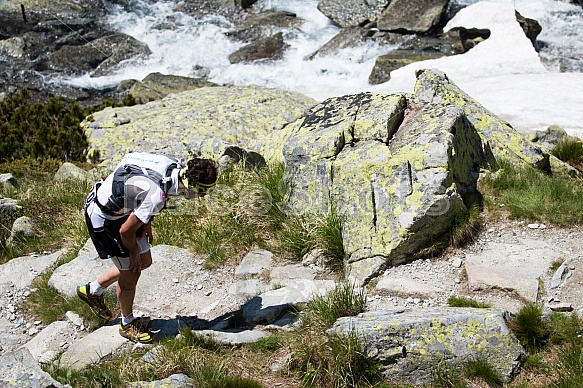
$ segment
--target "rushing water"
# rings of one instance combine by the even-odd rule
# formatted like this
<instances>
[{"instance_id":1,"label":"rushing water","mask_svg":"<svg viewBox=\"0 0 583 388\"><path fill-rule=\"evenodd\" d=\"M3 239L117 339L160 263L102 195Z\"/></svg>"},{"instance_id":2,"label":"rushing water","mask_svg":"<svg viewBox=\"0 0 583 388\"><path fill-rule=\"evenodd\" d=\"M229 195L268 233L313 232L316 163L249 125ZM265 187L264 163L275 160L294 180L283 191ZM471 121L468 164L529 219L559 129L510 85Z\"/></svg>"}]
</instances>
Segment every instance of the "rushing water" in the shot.
<instances>
[{"instance_id":1,"label":"rushing water","mask_svg":"<svg viewBox=\"0 0 583 388\"><path fill-rule=\"evenodd\" d=\"M327 95L342 94L346 91L365 88L376 58L390 49L372 44L354 49L344 49L336 55L309 60L305 59L339 32L339 28L317 10L317 0L260 0L254 6L254 10L276 10L292 12L305 21L300 27L285 33L286 43L290 45L281 61L250 64L230 64L227 56L245 44L227 38L224 33L233 29L231 23L219 16L196 18L172 11L176 3L136 0L134 9L129 12L118 6L111 6L107 21L116 30L130 35L147 44L153 53L146 59L134 59L123 62L115 74L104 77L82 77L66 80L69 84L98 88L115 85L124 79L142 79L151 72L188 76L200 76L202 71L213 82L220 84L244 85L253 84L296 91L318 98L324 88ZM583 59L583 8L568 3L555 0L506 0L514 3L516 8L523 16L537 19L544 29L538 39L541 43L541 56L551 71L559 71L566 66L569 70L582 68ZM469 0L454 0L456 4L467 5L477 2Z\"/></svg>"}]
</instances>

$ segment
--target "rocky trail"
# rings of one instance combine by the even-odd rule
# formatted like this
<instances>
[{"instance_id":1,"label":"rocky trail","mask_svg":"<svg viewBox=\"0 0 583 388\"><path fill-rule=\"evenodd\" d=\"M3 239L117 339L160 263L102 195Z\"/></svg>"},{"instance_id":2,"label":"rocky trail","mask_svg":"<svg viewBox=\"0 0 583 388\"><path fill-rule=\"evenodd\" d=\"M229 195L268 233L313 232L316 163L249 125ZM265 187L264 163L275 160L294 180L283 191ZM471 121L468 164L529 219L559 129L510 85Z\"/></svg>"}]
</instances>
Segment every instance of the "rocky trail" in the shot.
<instances>
[{"instance_id":1,"label":"rocky trail","mask_svg":"<svg viewBox=\"0 0 583 388\"><path fill-rule=\"evenodd\" d=\"M490 304L493 310L516 312L526 301L543 303L547 312L553 310L582 312L583 255L580 250L580 240L583 232L579 226L565 228L501 219L486 224L476 241L462 249L449 250L440 257L420 260L388 269L367 286L367 310L376 311L398 308L417 309L446 307L449 296L461 296ZM269 334L267 329L285 328L292 319L284 313L293 305L304 303L313 295L325 293L334 287L333 276L324 268L281 263L269 252L260 250L249 252L237 266L210 271L202 269L202 260L195 258L187 250L170 246L153 246L154 266L142 274L136 300L137 314L151 316L152 329L158 331L159 338L176 335L182 326L186 325L202 334L213 335L218 342L232 345L255 341ZM25 313L20 304L34 291L29 287L34 277L50 266L64 251L49 254L35 255L18 258L0 266L0 360L0 375L3 383L24 379L43 385L43 381L52 380L40 368L38 363L47 362L62 352L61 365L78 369L124 349L131 349L130 343L117 334L117 320L90 333L76 313L69 313L60 321L47 324ZM65 295L73 296L75 285L94 278L108 265L96 257L92 244L89 240L75 260L58 268L53 274L49 283ZM227 318L240 308L247 325L245 330L228 330Z\"/></svg>"}]
</instances>

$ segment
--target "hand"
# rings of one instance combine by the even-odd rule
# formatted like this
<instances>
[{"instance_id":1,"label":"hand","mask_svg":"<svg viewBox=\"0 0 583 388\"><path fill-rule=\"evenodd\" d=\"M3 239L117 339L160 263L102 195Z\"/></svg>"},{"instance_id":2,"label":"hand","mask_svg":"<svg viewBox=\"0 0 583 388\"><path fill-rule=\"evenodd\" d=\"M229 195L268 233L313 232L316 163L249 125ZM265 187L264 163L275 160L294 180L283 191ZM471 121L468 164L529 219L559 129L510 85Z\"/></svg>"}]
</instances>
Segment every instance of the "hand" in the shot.
<instances>
[{"instance_id":1,"label":"hand","mask_svg":"<svg viewBox=\"0 0 583 388\"><path fill-rule=\"evenodd\" d=\"M142 268L142 263L141 256L139 253L135 255L130 254L130 267L129 269L134 272L141 272Z\"/></svg>"},{"instance_id":2,"label":"hand","mask_svg":"<svg viewBox=\"0 0 583 388\"><path fill-rule=\"evenodd\" d=\"M152 226L151 221L149 222L143 226L142 231L139 237L140 238L147 236L149 245L152 245L153 241Z\"/></svg>"}]
</instances>

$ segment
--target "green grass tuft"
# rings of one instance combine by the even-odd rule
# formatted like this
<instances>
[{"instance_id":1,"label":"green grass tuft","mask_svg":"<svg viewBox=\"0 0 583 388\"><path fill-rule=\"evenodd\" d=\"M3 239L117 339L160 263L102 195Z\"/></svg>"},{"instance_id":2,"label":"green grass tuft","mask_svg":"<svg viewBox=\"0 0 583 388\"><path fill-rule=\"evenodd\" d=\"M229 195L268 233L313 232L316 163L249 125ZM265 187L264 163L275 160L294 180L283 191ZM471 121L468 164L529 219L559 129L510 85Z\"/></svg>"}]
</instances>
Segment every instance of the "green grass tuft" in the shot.
<instances>
[{"instance_id":1,"label":"green grass tuft","mask_svg":"<svg viewBox=\"0 0 583 388\"><path fill-rule=\"evenodd\" d=\"M447 302L449 306L454 307L461 307L482 308L490 308L491 306L490 304L479 302L469 298L452 296L448 298Z\"/></svg>"},{"instance_id":2,"label":"green grass tuft","mask_svg":"<svg viewBox=\"0 0 583 388\"><path fill-rule=\"evenodd\" d=\"M556 146L552 149L551 154L581 171L583 168L583 143L580 139L573 137L569 136L565 136L558 142Z\"/></svg>"},{"instance_id":3,"label":"green grass tuft","mask_svg":"<svg viewBox=\"0 0 583 388\"><path fill-rule=\"evenodd\" d=\"M464 366L463 375L472 381L477 379L486 382L489 387L502 387L503 383L502 379L498 373L492 366L486 358L477 358L477 359L466 362Z\"/></svg>"},{"instance_id":4,"label":"green grass tuft","mask_svg":"<svg viewBox=\"0 0 583 388\"><path fill-rule=\"evenodd\" d=\"M558 225L565 225L583 222L583 181L579 179L549 176L531 167L521 166L514 166L507 162L499 162L500 169L483 180L484 184L497 198L497 203L503 203L510 213L511 217L552 223Z\"/></svg>"},{"instance_id":5,"label":"green grass tuft","mask_svg":"<svg viewBox=\"0 0 583 388\"><path fill-rule=\"evenodd\" d=\"M537 351L543 348L546 343L549 336L549 331L542 317L542 306L534 303L528 303L520 309L516 315L512 317L509 323L509 326L523 346L529 351Z\"/></svg>"}]
</instances>

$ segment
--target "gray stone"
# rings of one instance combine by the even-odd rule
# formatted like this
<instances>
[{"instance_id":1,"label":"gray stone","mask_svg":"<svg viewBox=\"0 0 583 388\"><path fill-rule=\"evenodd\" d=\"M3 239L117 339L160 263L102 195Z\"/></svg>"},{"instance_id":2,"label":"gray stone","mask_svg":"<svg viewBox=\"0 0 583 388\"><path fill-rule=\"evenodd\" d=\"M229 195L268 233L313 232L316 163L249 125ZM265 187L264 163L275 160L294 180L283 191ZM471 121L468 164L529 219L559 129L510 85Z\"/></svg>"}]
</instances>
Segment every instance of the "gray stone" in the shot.
<instances>
[{"instance_id":1,"label":"gray stone","mask_svg":"<svg viewBox=\"0 0 583 388\"><path fill-rule=\"evenodd\" d=\"M222 345L233 346L244 344L253 343L267 337L267 334L258 330L240 330L235 329L226 331L208 330L194 331L195 334L210 338Z\"/></svg>"},{"instance_id":2,"label":"gray stone","mask_svg":"<svg viewBox=\"0 0 583 388\"><path fill-rule=\"evenodd\" d=\"M195 89L169 95L162 100L129 107L107 108L92 115L93 121L83 121L82 126L86 131L91 148L88 154L100 156L100 161L112 162L129 151L154 151L188 159L190 149L209 139L219 140L227 144L237 145L245 149L259 149L264 140L265 135L300 117L306 109L317 102L313 99L298 93L256 86L234 87L208 87ZM200 154L205 157L218 158L210 149L203 149ZM115 121L122 119L130 119L130 123L122 126L115 126ZM150 134L144 138L143 133ZM246 130L240 131L243 126Z\"/></svg>"},{"instance_id":3,"label":"gray stone","mask_svg":"<svg viewBox=\"0 0 583 388\"><path fill-rule=\"evenodd\" d=\"M76 331L67 321L55 321L46 327L32 339L24 345L30 352L33 358L40 363L48 363L55 359L62 350L64 346L73 343Z\"/></svg>"},{"instance_id":4,"label":"gray stone","mask_svg":"<svg viewBox=\"0 0 583 388\"><path fill-rule=\"evenodd\" d=\"M569 273L567 262L563 262L555 272L552 277L551 280L551 289L554 289L559 288L568 275Z\"/></svg>"},{"instance_id":5,"label":"gray stone","mask_svg":"<svg viewBox=\"0 0 583 388\"><path fill-rule=\"evenodd\" d=\"M518 239L517 244L506 244L490 242L478 253L466 255L466 262L465 266L468 279L468 286L471 291L475 291L494 288L514 290L526 300L536 302L539 295L539 279L548 269L553 261L559 258L563 255L544 242L528 239Z\"/></svg>"},{"instance_id":6,"label":"gray stone","mask_svg":"<svg viewBox=\"0 0 583 388\"><path fill-rule=\"evenodd\" d=\"M569 303L551 303L553 304L549 304L549 308L553 311L560 312L568 312L573 311L573 308L571 304Z\"/></svg>"},{"instance_id":7,"label":"gray stone","mask_svg":"<svg viewBox=\"0 0 583 388\"><path fill-rule=\"evenodd\" d=\"M303 255L302 261L302 265L306 266L310 266L325 267L328 261L326 257L324 249L315 249Z\"/></svg>"},{"instance_id":8,"label":"gray stone","mask_svg":"<svg viewBox=\"0 0 583 388\"><path fill-rule=\"evenodd\" d=\"M5 387L30 387L34 388L49 387L61 388L62 387L71 387L68 385L63 385L55 380L47 373L42 370L27 348L22 348L15 351L0 356L0 386Z\"/></svg>"},{"instance_id":9,"label":"gray stone","mask_svg":"<svg viewBox=\"0 0 583 388\"><path fill-rule=\"evenodd\" d=\"M354 27L359 26L366 22L375 22L390 2L390 0L350 0L346 1L340 0L321 0L318 4L317 9L341 27Z\"/></svg>"},{"instance_id":10,"label":"gray stone","mask_svg":"<svg viewBox=\"0 0 583 388\"><path fill-rule=\"evenodd\" d=\"M258 39L258 40L246 45L229 55L229 60L231 64L244 63L248 63L260 60L278 60L283 58L283 55L288 45L284 42L283 33L279 32L274 35Z\"/></svg>"},{"instance_id":11,"label":"gray stone","mask_svg":"<svg viewBox=\"0 0 583 388\"><path fill-rule=\"evenodd\" d=\"M246 279L244 280L239 280L235 281L233 285L229 289L229 293L233 295L240 300L244 302L268 290L265 283L259 279Z\"/></svg>"},{"instance_id":12,"label":"gray stone","mask_svg":"<svg viewBox=\"0 0 583 388\"><path fill-rule=\"evenodd\" d=\"M197 316L203 319L211 320L226 313L237 309L240 303L234 296L229 294L228 289L230 283L221 283L217 280L212 279L209 272L202 270L201 266L195 265L193 256L187 249L166 245L155 245L151 250L153 263L151 267L143 271L138 283L134 303L134 309L139 311L146 315L153 315L160 317L174 318L178 316L189 317ZM76 295L75 287L85 282L95 280L107 270L113 263L109 260L103 260L98 257L92 243L90 239L79 252L78 257L56 269L49 280L49 284L63 294L71 297ZM196 290L196 286L203 283L207 284L212 293L206 293ZM114 287L110 287L107 292L114 293ZM178 329L174 321L173 333Z\"/></svg>"},{"instance_id":13,"label":"gray stone","mask_svg":"<svg viewBox=\"0 0 583 388\"><path fill-rule=\"evenodd\" d=\"M0 265L0 288L4 290L7 286L12 285L19 289L28 288L34 279L57 261L67 250L64 249L48 255L34 256L26 256L13 259L4 264ZM18 273L18 277L14 275Z\"/></svg>"},{"instance_id":14,"label":"gray stone","mask_svg":"<svg viewBox=\"0 0 583 388\"><path fill-rule=\"evenodd\" d=\"M60 359L60 363L61 367L66 367L76 370L80 370L87 366L95 363L99 361L104 357L113 353L117 350L129 340L121 336L118 331L119 325L114 325L110 326L103 326L85 336L72 344L67 349L62 355Z\"/></svg>"},{"instance_id":15,"label":"gray stone","mask_svg":"<svg viewBox=\"0 0 583 388\"><path fill-rule=\"evenodd\" d=\"M90 179L88 172L73 164L68 162L61 164L59 169L54 176L54 180L59 181L71 180L80 181L86 181Z\"/></svg>"},{"instance_id":16,"label":"gray stone","mask_svg":"<svg viewBox=\"0 0 583 388\"><path fill-rule=\"evenodd\" d=\"M393 295L418 296L435 297L445 291L433 286L424 284L416 280L404 277L395 278L388 276L382 276L376 286L377 291Z\"/></svg>"},{"instance_id":17,"label":"gray stone","mask_svg":"<svg viewBox=\"0 0 583 388\"><path fill-rule=\"evenodd\" d=\"M11 218L13 219L17 217L21 213L22 209L17 200L0 196L0 222L6 222L4 221Z\"/></svg>"},{"instance_id":18,"label":"gray stone","mask_svg":"<svg viewBox=\"0 0 583 388\"><path fill-rule=\"evenodd\" d=\"M36 236L35 226L30 218L26 216L18 217L14 222L12 226L10 237L12 241L25 238L31 238Z\"/></svg>"},{"instance_id":19,"label":"gray stone","mask_svg":"<svg viewBox=\"0 0 583 388\"><path fill-rule=\"evenodd\" d=\"M65 45L47 55L47 65L53 70L80 73L89 71L94 76L101 76L106 75L122 61L137 56L147 57L151 52L148 46L138 41L134 38L128 35L120 33L114 33L114 34L98 38L81 45Z\"/></svg>"},{"instance_id":20,"label":"gray stone","mask_svg":"<svg viewBox=\"0 0 583 388\"><path fill-rule=\"evenodd\" d=\"M235 271L235 275L240 278L246 278L257 277L261 275L267 271L268 273L271 269L273 253L265 250L254 250L245 255L241 262Z\"/></svg>"},{"instance_id":21,"label":"gray stone","mask_svg":"<svg viewBox=\"0 0 583 388\"><path fill-rule=\"evenodd\" d=\"M173 374L167 378L148 382L128 382L126 386L133 388L168 388L172 387L181 388L195 388L195 384L193 379L184 374Z\"/></svg>"},{"instance_id":22,"label":"gray stone","mask_svg":"<svg viewBox=\"0 0 583 388\"><path fill-rule=\"evenodd\" d=\"M0 174L0 184L10 187L15 188L19 186L18 182L14 176L12 174L8 173L2 173L4 174Z\"/></svg>"},{"instance_id":23,"label":"gray stone","mask_svg":"<svg viewBox=\"0 0 583 388\"><path fill-rule=\"evenodd\" d=\"M296 17L296 15L288 12L276 11L271 10L263 12L249 14L240 22L236 23L234 30L227 32L226 35L235 39L246 42L252 42L281 31L288 30L301 25L302 20Z\"/></svg>"},{"instance_id":24,"label":"gray stone","mask_svg":"<svg viewBox=\"0 0 583 388\"><path fill-rule=\"evenodd\" d=\"M467 360L479 357L485 357L503 379L507 382L518 372L520 361L526 354L521 345L511 333L506 324L505 313L486 309L456 308L429 308L425 309L396 309L363 313L355 317L340 318L327 333L343 336L355 333L365 345L367 354L382 364L382 373L393 381L419 385L431 384L432 369L437 363L447 369L460 372Z\"/></svg>"},{"instance_id":25,"label":"gray stone","mask_svg":"<svg viewBox=\"0 0 583 388\"><path fill-rule=\"evenodd\" d=\"M562 139L568 138L567 132L562 128L558 126L553 125L542 131L536 131L529 133L528 138L531 141L544 146L550 149L554 148Z\"/></svg>"},{"instance_id":26,"label":"gray stone","mask_svg":"<svg viewBox=\"0 0 583 388\"><path fill-rule=\"evenodd\" d=\"M393 0L386 9L382 12L377 21L377 27L381 30L393 31L398 30L403 30L409 33L423 33L431 31L439 22L448 2L447 0Z\"/></svg>"},{"instance_id":27,"label":"gray stone","mask_svg":"<svg viewBox=\"0 0 583 388\"><path fill-rule=\"evenodd\" d=\"M91 240L89 238L84 246L79 250L78 255L75 259L57 268L49 278L48 285L55 288L61 293L69 297L76 296L76 286L87 281L93 281L106 271L112 263L108 260L104 260L100 259Z\"/></svg>"},{"instance_id":28,"label":"gray stone","mask_svg":"<svg viewBox=\"0 0 583 388\"><path fill-rule=\"evenodd\" d=\"M273 286L283 286L294 285L297 280L314 280L316 276L315 270L297 264L294 264L281 267L274 267L270 272L270 284Z\"/></svg>"},{"instance_id":29,"label":"gray stone","mask_svg":"<svg viewBox=\"0 0 583 388\"><path fill-rule=\"evenodd\" d=\"M11 58L22 58L24 55L24 50L26 46L26 43L22 37L14 37L6 39L0 41L0 55Z\"/></svg>"},{"instance_id":30,"label":"gray stone","mask_svg":"<svg viewBox=\"0 0 583 388\"><path fill-rule=\"evenodd\" d=\"M260 295L253 298L242 306L242 312L245 322L250 323L271 323L278 319L281 315L295 306L306 303L310 300L317 296L322 296L335 288L335 282L331 280L317 280L315 281L302 279L298 279L294 284L274 290L268 291Z\"/></svg>"}]
</instances>

